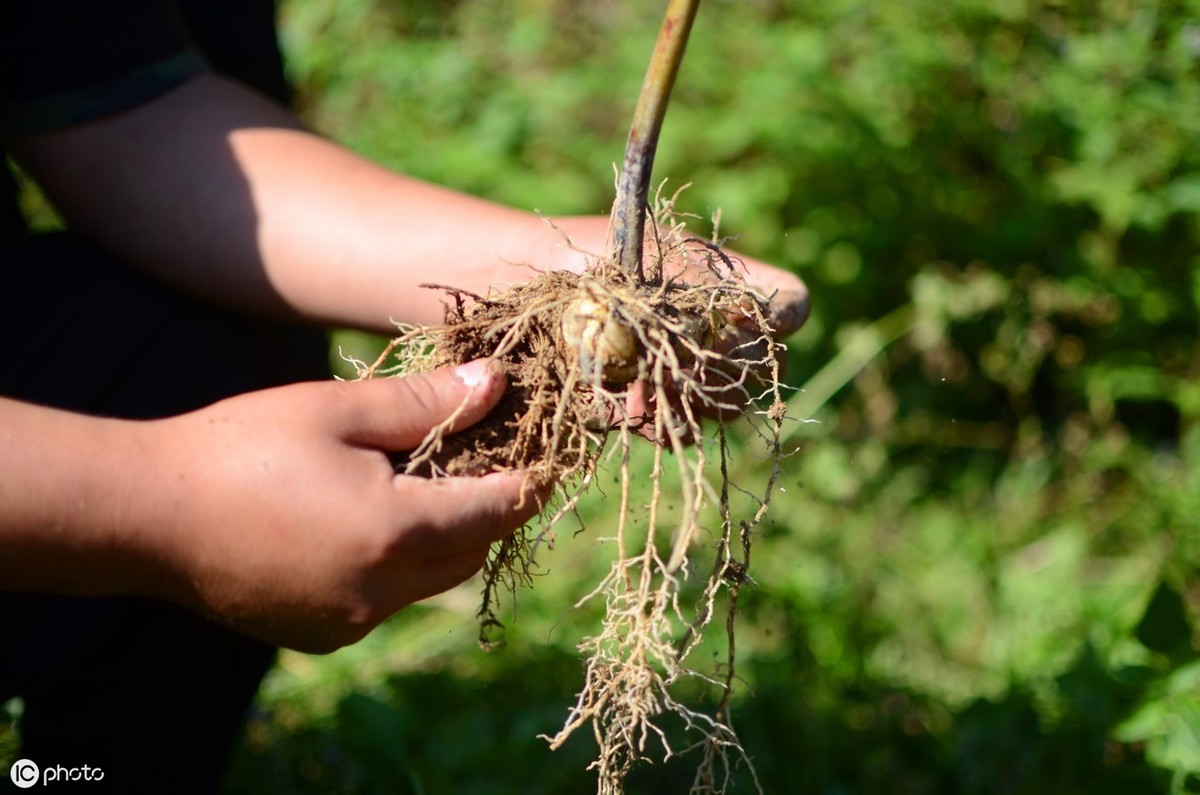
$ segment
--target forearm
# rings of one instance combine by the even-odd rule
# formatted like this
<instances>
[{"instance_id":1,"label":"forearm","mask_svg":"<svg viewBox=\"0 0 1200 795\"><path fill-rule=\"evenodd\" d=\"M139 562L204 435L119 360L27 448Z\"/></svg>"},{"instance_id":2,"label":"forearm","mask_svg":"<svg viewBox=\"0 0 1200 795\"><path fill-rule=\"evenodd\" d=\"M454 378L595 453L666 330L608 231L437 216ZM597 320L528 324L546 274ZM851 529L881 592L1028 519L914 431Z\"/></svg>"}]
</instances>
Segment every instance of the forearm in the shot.
<instances>
[{"instance_id":1,"label":"forearm","mask_svg":"<svg viewBox=\"0 0 1200 795\"><path fill-rule=\"evenodd\" d=\"M380 167L307 130L291 114L256 93L220 78L204 75L137 109L72 128L7 142L77 230L100 243L119 258L193 294L256 313L303 319L316 324L391 331L393 321L425 323L441 320L443 293L419 287L432 282L483 293L493 286L522 281L537 270L582 270L586 258L577 249L601 255L606 243L607 219L601 216L555 218L556 229L540 217L397 174ZM744 259L752 285L786 292L796 320L785 324L785 334L798 326L807 310L807 293L796 276L752 259Z\"/></svg>"},{"instance_id":2,"label":"forearm","mask_svg":"<svg viewBox=\"0 0 1200 795\"><path fill-rule=\"evenodd\" d=\"M135 481L147 475L147 467L137 454L133 422L96 418L30 405L0 398L0 591L49 592L76 595L156 592L160 584L152 554L137 536L139 522L131 521L138 511Z\"/></svg>"},{"instance_id":3,"label":"forearm","mask_svg":"<svg viewBox=\"0 0 1200 795\"><path fill-rule=\"evenodd\" d=\"M201 77L135 110L78 127L10 142L14 150L75 227L123 259L194 294L253 311L304 318L316 323L390 329L390 318L421 323L441 319L441 295L417 286L432 281L483 292L492 284L522 280L530 273L510 263L521 262L538 268L581 267L582 258L562 245L564 238L536 216L397 175L303 129L292 115L252 92L216 77ZM579 242L598 249L603 246L603 218L564 219L565 229L583 237Z\"/></svg>"}]
</instances>

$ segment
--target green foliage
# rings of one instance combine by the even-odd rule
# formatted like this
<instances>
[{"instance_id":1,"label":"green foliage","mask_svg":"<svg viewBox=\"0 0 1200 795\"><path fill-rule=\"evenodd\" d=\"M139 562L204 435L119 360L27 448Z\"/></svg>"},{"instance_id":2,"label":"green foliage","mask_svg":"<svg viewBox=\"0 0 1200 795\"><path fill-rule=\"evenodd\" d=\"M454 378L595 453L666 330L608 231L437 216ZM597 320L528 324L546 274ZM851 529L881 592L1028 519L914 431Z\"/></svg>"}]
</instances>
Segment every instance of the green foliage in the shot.
<instances>
[{"instance_id":1,"label":"green foliage","mask_svg":"<svg viewBox=\"0 0 1200 795\"><path fill-rule=\"evenodd\" d=\"M17 163L10 158L5 160L17 186L20 213L28 224L30 229L36 232L48 232L60 230L64 227L64 222L57 210L50 202L37 184L29 180Z\"/></svg>"},{"instance_id":2,"label":"green foliage","mask_svg":"<svg viewBox=\"0 0 1200 795\"><path fill-rule=\"evenodd\" d=\"M694 182L683 207L707 218L718 209L738 248L797 271L813 289L814 315L791 349L796 415L792 457L770 523L757 540L738 648L742 688L732 714L767 792L1034 793L1194 792L1200 790L1200 677L1195 630L1200 588L1200 347L1200 1L952 0L797 2L793 0L710 0L701 8L660 145L657 178ZM285 43L304 114L318 128L391 167L527 209L553 213L606 212L631 110L661 13L659 4L605 0L293 1L284 3ZM598 494L582 508L591 529L542 556L550 571L520 597L506 647L486 655L474 647L474 586L401 613L361 645L322 659L288 655L265 689L230 786L233 792L571 793L591 787L584 739L552 754L536 736L556 730L581 680L573 643L595 625L595 604L570 607L608 565L600 530L611 507ZM631 792L686 792L689 765L670 762L639 772ZM742 477L762 477L748 448ZM736 791L750 791L751 777L740 769Z\"/></svg>"}]
</instances>

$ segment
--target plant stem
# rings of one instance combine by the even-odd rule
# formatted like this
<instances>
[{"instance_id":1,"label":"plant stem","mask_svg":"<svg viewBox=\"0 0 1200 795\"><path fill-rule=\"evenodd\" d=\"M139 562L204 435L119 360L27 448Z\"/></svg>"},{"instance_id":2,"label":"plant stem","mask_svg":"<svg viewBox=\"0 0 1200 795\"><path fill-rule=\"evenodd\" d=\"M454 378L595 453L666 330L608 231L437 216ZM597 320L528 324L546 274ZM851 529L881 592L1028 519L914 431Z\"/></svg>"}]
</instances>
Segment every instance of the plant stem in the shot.
<instances>
[{"instance_id":1,"label":"plant stem","mask_svg":"<svg viewBox=\"0 0 1200 795\"><path fill-rule=\"evenodd\" d=\"M645 217L651 173L658 140L670 95L700 0L670 0L637 102L628 138L613 211L614 257L625 271L636 276L639 282L647 281L642 264L642 255ZM651 281L658 279L659 275L652 275Z\"/></svg>"}]
</instances>

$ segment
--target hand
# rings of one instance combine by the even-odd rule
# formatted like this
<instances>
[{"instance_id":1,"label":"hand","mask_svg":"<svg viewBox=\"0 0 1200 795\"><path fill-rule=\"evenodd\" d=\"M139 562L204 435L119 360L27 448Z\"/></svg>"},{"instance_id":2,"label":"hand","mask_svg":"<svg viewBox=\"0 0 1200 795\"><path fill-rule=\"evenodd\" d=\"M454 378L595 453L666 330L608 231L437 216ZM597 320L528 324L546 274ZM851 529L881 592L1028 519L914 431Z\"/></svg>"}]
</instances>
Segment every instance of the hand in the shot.
<instances>
[{"instance_id":1,"label":"hand","mask_svg":"<svg viewBox=\"0 0 1200 795\"><path fill-rule=\"evenodd\" d=\"M688 248L696 252L689 259L684 278L696 282L713 281L717 271L732 267L745 277L747 286L769 300L765 318L773 339L782 340L799 330L808 317L810 310L810 301L807 287L799 277L794 274L756 259L746 257L731 251L716 252L710 245L693 238L694 244ZM756 317L748 311L729 313L730 330L742 330L744 334L728 334L717 343L717 349L723 352L762 336L762 330Z\"/></svg>"},{"instance_id":2,"label":"hand","mask_svg":"<svg viewBox=\"0 0 1200 795\"><path fill-rule=\"evenodd\" d=\"M518 238L524 242L505 253L507 261L537 261L543 268L558 268L581 273L590 260L583 252L601 252L605 250L609 220L605 215L554 217L552 228L545 225ZM785 270L726 249L725 254L734 268L745 276L748 286L769 300L766 320L770 326L772 339L782 340L798 330L809 317L810 304L808 289L800 278ZM728 324L714 346L717 351L727 353L737 350L739 357L751 360L765 357L764 339L752 314L730 313ZM653 407L656 398L651 387L642 381L629 386L624 415L631 420L630 426L641 436L654 440ZM710 252L703 243L687 243L690 255L683 279L694 283L714 280L715 275L705 260ZM722 413L713 407L693 405L699 415L716 418ZM731 390L728 403L742 402L745 397ZM715 255L714 267L722 273L728 266ZM615 409L606 419L611 423L621 422ZM666 398L678 405L678 396L671 391ZM541 257L526 254L543 249Z\"/></svg>"},{"instance_id":3,"label":"hand","mask_svg":"<svg viewBox=\"0 0 1200 795\"><path fill-rule=\"evenodd\" d=\"M454 431L480 421L504 392L504 376L495 362L479 360L460 367L402 379L300 384L238 396L190 414L146 424L145 449L160 483L147 544L171 573L161 595L209 614L238 630L301 651L326 652L358 640L397 609L457 585L480 569L490 546L535 515L539 496L523 490L521 473L429 480L395 474L387 452L413 449L431 428L454 415Z\"/></svg>"},{"instance_id":4,"label":"hand","mask_svg":"<svg viewBox=\"0 0 1200 795\"><path fill-rule=\"evenodd\" d=\"M810 302L807 287L800 278L789 272L761 261L726 251L728 259L745 277L749 287L769 300L765 316L772 340L780 341L799 330L810 314ZM713 346L717 352L750 361L766 360L768 343L753 311L728 313L728 324L722 329ZM629 418L652 418L656 398L652 386L644 382L636 382L630 385L625 407ZM691 257L683 278L693 282L711 281L715 277L706 262L704 245L696 244L701 255ZM717 407L695 402L691 407L697 415L714 419L725 417L730 413ZM720 393L720 402L728 404L739 404L746 399L740 388L732 387ZM644 421L635 428L639 434L651 440L656 440L653 421ZM676 406L676 414L682 413L679 394L667 384L665 392L668 401ZM722 269L728 266L714 255L714 267ZM720 384L710 384L715 390Z\"/></svg>"},{"instance_id":5,"label":"hand","mask_svg":"<svg viewBox=\"0 0 1200 795\"><path fill-rule=\"evenodd\" d=\"M589 261L589 256L582 252L600 253L605 250L609 220L608 216L557 216L550 227L542 221L523 237L517 236L522 243L504 252L504 259L510 262L533 261L545 269L561 269L581 273ZM810 305L808 289L801 279L788 271L727 249L725 253L738 271L744 274L749 286L770 299L770 321L775 339L782 340L801 328L809 316ZM687 244L692 253L685 274L685 279L693 283L713 280L713 274L705 262L707 250L702 243ZM723 269L727 266L718 259L716 267ZM747 324L735 319L735 323Z\"/></svg>"}]
</instances>

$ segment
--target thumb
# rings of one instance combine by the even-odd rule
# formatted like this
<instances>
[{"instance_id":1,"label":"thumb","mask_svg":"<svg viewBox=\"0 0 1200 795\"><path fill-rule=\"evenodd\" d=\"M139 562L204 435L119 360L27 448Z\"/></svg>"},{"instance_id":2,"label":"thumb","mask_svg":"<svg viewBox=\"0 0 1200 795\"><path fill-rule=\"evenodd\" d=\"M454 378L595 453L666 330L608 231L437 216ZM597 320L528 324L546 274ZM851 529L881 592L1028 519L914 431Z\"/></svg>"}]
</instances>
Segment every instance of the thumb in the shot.
<instances>
[{"instance_id":1,"label":"thumb","mask_svg":"<svg viewBox=\"0 0 1200 795\"><path fill-rule=\"evenodd\" d=\"M445 367L430 373L357 382L346 385L353 388L353 406L347 414L343 437L349 443L396 451L416 448L434 426L451 421L450 432L461 430L479 421L494 407L505 391L506 379L501 364L493 359L478 359L456 367Z\"/></svg>"}]
</instances>

